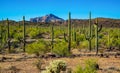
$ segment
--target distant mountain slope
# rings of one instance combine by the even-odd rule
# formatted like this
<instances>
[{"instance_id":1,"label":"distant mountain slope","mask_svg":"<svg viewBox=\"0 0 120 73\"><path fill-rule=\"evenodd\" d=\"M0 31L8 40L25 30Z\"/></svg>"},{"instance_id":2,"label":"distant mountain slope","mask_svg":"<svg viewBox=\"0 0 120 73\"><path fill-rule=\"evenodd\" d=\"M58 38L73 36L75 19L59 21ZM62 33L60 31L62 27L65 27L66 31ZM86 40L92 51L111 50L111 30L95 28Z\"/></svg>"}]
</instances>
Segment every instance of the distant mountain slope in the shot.
<instances>
[{"instance_id":1,"label":"distant mountain slope","mask_svg":"<svg viewBox=\"0 0 120 73\"><path fill-rule=\"evenodd\" d=\"M98 18L98 22L99 24L104 26L105 27L120 27L120 19L116 19L108 18ZM88 25L89 24L89 20L87 19L72 19L72 23L76 24L76 26L79 26L85 24L83 25ZM91 20L92 22L92 24L94 24L96 19L97 18L95 18Z\"/></svg>"},{"instance_id":2,"label":"distant mountain slope","mask_svg":"<svg viewBox=\"0 0 120 73\"><path fill-rule=\"evenodd\" d=\"M63 19L53 15L54 14L50 14L45 16L50 20L43 20L41 19L43 18L42 16L39 20L38 17L36 18L31 19L31 21L26 21L26 24L31 24L36 25L37 23L35 22L40 22L38 24L44 25L47 26L45 25L50 23L48 22L50 21L55 22L55 26L56 25L61 25L59 24L67 25L67 20L63 20ZM99 16L98 21L98 23L102 25L104 26L102 27L119 27L120 29L120 19L105 18L101 17L101 19ZM74 23L76 27L77 26L83 26L83 25L87 26L89 24L89 20L87 19L71 19L73 25ZM10 20L10 22L9 20L10 24L15 25L13 24L18 24L16 25L21 24L22 25L23 24L22 21L19 21L19 23L16 21ZM0 19L0 24L2 24L6 25L5 24L6 24L6 20L4 20L4 22L3 24L3 22L3 21L1 21ZM92 20L92 24L94 24L96 18L93 18ZM61 22L56 22L54 21L63 21Z\"/></svg>"},{"instance_id":3,"label":"distant mountain slope","mask_svg":"<svg viewBox=\"0 0 120 73\"><path fill-rule=\"evenodd\" d=\"M59 22L57 21L62 22L65 20L63 19L58 17L52 14L49 14L41 17L31 18L30 21L33 22L57 22L55 21Z\"/></svg>"}]
</instances>

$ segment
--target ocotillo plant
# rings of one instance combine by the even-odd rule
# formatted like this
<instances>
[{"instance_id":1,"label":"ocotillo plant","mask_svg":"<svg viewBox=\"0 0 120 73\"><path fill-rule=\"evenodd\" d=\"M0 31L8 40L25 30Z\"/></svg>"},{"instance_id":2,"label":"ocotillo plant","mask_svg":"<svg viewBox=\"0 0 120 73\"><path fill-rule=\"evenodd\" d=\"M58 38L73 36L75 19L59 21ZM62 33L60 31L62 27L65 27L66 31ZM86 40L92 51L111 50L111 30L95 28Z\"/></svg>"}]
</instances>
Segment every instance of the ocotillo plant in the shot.
<instances>
[{"instance_id":1,"label":"ocotillo plant","mask_svg":"<svg viewBox=\"0 0 120 73\"><path fill-rule=\"evenodd\" d=\"M71 13L69 12L68 18L69 16L68 21L68 50L70 53L71 47Z\"/></svg>"},{"instance_id":2,"label":"ocotillo plant","mask_svg":"<svg viewBox=\"0 0 120 73\"><path fill-rule=\"evenodd\" d=\"M52 34L51 38L52 36L51 47L52 47L51 51L51 53L54 47L54 25L53 23L51 28Z\"/></svg>"},{"instance_id":3,"label":"ocotillo plant","mask_svg":"<svg viewBox=\"0 0 120 73\"><path fill-rule=\"evenodd\" d=\"M102 26L101 24L99 30L98 27L98 19L96 19L96 21L94 25L95 31L95 42L96 52L96 56L98 53L98 33L102 30Z\"/></svg>"},{"instance_id":4,"label":"ocotillo plant","mask_svg":"<svg viewBox=\"0 0 120 73\"><path fill-rule=\"evenodd\" d=\"M25 37L26 33L25 30L26 32L25 28L26 30L25 23L25 16L23 16L23 44L24 42L23 50L25 53L26 49L25 51L26 42L26 38Z\"/></svg>"},{"instance_id":5,"label":"ocotillo plant","mask_svg":"<svg viewBox=\"0 0 120 73\"><path fill-rule=\"evenodd\" d=\"M9 28L10 24L9 26L9 21L7 17L7 32L8 38L7 36L8 40L7 39L8 43L8 48L9 54L11 49L10 46L10 32Z\"/></svg>"},{"instance_id":6,"label":"ocotillo plant","mask_svg":"<svg viewBox=\"0 0 120 73\"><path fill-rule=\"evenodd\" d=\"M87 41L88 39L89 45L89 50L90 52L92 48L91 45L91 41L93 37L92 35L92 31L91 18L91 11L89 14L89 34L87 35L88 34L85 35L86 39Z\"/></svg>"}]
</instances>

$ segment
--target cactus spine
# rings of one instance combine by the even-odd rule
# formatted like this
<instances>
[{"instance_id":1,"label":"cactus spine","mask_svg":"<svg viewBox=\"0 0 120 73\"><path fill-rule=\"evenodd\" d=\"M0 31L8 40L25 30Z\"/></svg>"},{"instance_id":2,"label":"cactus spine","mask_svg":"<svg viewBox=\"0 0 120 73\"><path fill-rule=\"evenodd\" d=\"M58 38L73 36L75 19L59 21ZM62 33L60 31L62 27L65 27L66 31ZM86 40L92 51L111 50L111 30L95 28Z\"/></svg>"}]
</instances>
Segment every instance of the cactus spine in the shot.
<instances>
[{"instance_id":1,"label":"cactus spine","mask_svg":"<svg viewBox=\"0 0 120 73\"><path fill-rule=\"evenodd\" d=\"M96 21L94 25L95 29L95 38L96 36L95 41L96 52L96 56L98 53L98 34L102 29L102 24L98 30L98 19L96 19Z\"/></svg>"},{"instance_id":2,"label":"cactus spine","mask_svg":"<svg viewBox=\"0 0 120 73\"><path fill-rule=\"evenodd\" d=\"M91 41L93 37L92 36L92 31L91 18L91 11L89 14L89 35L86 34L85 38L86 36L86 40L88 40L89 44L89 50L90 52L92 48L91 45Z\"/></svg>"},{"instance_id":3,"label":"cactus spine","mask_svg":"<svg viewBox=\"0 0 120 73\"><path fill-rule=\"evenodd\" d=\"M51 46L52 48L51 53L54 47L54 25L53 23L51 29L52 33L52 37Z\"/></svg>"},{"instance_id":4,"label":"cactus spine","mask_svg":"<svg viewBox=\"0 0 120 73\"><path fill-rule=\"evenodd\" d=\"M9 27L10 27L8 17L7 19L7 30L8 38L7 36L8 40L8 48L9 54L11 49L10 46L10 34L9 30L10 32Z\"/></svg>"},{"instance_id":5,"label":"cactus spine","mask_svg":"<svg viewBox=\"0 0 120 73\"><path fill-rule=\"evenodd\" d=\"M24 53L26 50L25 49L26 43L25 34L26 36L25 30L26 32L25 27L26 29L25 24L25 16L23 16L23 42L24 44L23 49Z\"/></svg>"},{"instance_id":6,"label":"cactus spine","mask_svg":"<svg viewBox=\"0 0 120 73\"><path fill-rule=\"evenodd\" d=\"M69 12L68 18L69 16L68 21L68 50L70 53L71 47L71 13Z\"/></svg>"}]
</instances>

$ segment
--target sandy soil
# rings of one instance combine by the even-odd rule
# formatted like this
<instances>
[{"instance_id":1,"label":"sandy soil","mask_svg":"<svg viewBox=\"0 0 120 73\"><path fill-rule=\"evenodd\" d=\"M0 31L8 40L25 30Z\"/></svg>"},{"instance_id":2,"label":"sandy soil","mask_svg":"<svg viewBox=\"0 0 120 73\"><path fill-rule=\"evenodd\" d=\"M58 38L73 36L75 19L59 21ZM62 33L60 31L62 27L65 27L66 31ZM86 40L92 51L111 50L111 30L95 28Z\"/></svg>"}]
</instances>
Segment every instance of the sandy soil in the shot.
<instances>
[{"instance_id":1,"label":"sandy soil","mask_svg":"<svg viewBox=\"0 0 120 73\"><path fill-rule=\"evenodd\" d=\"M42 59L43 65L42 64L42 69L43 69L47 66L48 66L50 61L56 60L59 59L63 60L67 62L69 68L72 68L73 71L77 65L84 65L84 61L88 59L93 59L97 60L98 64L99 64L100 70L98 70L98 73L120 73L120 57L118 58L113 57L115 56L111 56L108 58L101 58L98 56L89 57L85 56L80 56L82 57L68 58L54 58ZM12 70L8 70L11 68L10 67L14 66L18 69L16 73L40 73L40 72L37 68L35 64L38 60L38 58L28 58L24 59L16 61L14 60L10 61L0 62L0 64L1 70L0 68L0 73L11 73L13 72L9 72ZM10 54L5 56L10 57L11 57L15 59L18 59L24 56L25 55L17 54ZM0 55L1 58L3 55ZM15 73L14 71L13 73Z\"/></svg>"}]
</instances>

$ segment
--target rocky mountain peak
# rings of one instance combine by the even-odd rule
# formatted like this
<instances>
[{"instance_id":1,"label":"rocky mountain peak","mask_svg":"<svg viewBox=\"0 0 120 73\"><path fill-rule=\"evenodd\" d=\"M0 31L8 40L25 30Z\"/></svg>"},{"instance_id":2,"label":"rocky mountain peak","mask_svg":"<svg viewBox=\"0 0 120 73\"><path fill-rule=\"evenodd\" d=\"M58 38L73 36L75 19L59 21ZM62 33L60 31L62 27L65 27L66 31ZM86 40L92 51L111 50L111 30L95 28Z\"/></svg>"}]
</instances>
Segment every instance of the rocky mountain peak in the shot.
<instances>
[{"instance_id":1,"label":"rocky mountain peak","mask_svg":"<svg viewBox=\"0 0 120 73\"><path fill-rule=\"evenodd\" d=\"M47 14L47 15L40 17L31 18L30 21L33 22L57 22L55 21L63 22L65 20L61 18L57 16L56 16L53 14Z\"/></svg>"}]
</instances>

